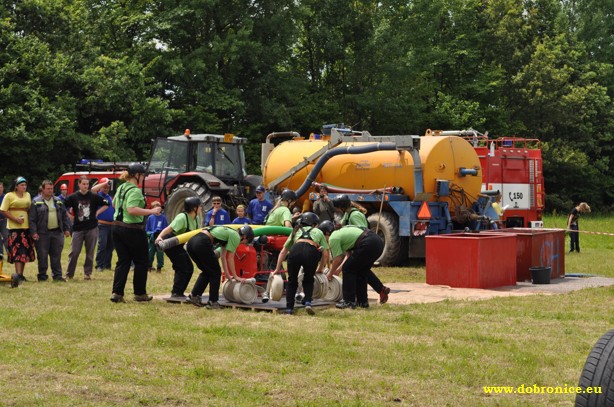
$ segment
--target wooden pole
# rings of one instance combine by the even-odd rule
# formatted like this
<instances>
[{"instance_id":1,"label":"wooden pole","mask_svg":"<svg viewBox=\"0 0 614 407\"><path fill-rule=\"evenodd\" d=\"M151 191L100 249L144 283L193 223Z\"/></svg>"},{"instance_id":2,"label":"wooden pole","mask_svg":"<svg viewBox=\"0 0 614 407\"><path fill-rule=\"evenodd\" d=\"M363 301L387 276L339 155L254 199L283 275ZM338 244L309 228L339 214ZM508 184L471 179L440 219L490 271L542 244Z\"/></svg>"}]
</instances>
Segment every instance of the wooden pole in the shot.
<instances>
[{"instance_id":1,"label":"wooden pole","mask_svg":"<svg viewBox=\"0 0 614 407\"><path fill-rule=\"evenodd\" d=\"M375 233L377 234L379 230L379 226L381 219L381 215L383 210L383 206L385 198L386 190L386 185L384 185L384 188L382 194L379 212L378 217L378 221L376 227Z\"/></svg>"}]
</instances>

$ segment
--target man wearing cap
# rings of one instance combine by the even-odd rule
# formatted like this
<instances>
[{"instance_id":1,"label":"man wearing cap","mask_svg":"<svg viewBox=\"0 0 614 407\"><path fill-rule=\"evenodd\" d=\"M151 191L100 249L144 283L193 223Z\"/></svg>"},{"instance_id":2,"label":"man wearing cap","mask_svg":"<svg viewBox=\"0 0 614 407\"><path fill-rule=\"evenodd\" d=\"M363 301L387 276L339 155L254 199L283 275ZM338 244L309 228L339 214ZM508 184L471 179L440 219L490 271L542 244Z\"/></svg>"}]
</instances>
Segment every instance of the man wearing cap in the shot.
<instances>
[{"instance_id":1,"label":"man wearing cap","mask_svg":"<svg viewBox=\"0 0 614 407\"><path fill-rule=\"evenodd\" d=\"M44 180L41 185L42 194L33 199L29 212L30 221L29 226L30 233L34 241L38 260L38 281L44 281L48 280L47 270L51 265L52 276L54 282L62 282L66 281L62 275L61 255L64 245L64 238L70 235L68 226L69 222L64 203L57 197L53 196L53 183L49 180Z\"/></svg>"},{"instance_id":2,"label":"man wearing cap","mask_svg":"<svg viewBox=\"0 0 614 407\"><path fill-rule=\"evenodd\" d=\"M66 202L68 195L68 188L67 184L61 184L60 187L60 194L57 195L57 199L58 197L66 207ZM72 221L73 223L72 217L70 213L68 213L69 222L68 227L69 233L72 234Z\"/></svg>"},{"instance_id":3,"label":"man wearing cap","mask_svg":"<svg viewBox=\"0 0 614 407\"><path fill-rule=\"evenodd\" d=\"M247 216L251 219L253 224L264 224L266 217L273 207L273 204L266 200L264 195L265 191L264 186L260 185L256 188L256 198L252 199L249 204L247 210Z\"/></svg>"},{"instance_id":4,"label":"man wearing cap","mask_svg":"<svg viewBox=\"0 0 614 407\"><path fill-rule=\"evenodd\" d=\"M94 193L96 193L109 203L109 207L97 216L98 224L98 246L96 256L96 271L111 270L111 265L112 255L114 248L112 233L112 229L114 214L114 208L112 204L113 200L109 193L111 186L111 182L108 178L104 177L90 190Z\"/></svg>"},{"instance_id":5,"label":"man wearing cap","mask_svg":"<svg viewBox=\"0 0 614 407\"><path fill-rule=\"evenodd\" d=\"M89 179L85 174L79 178L78 184L79 190L67 197L66 206L71 213L74 219L73 228L73 236L66 275L68 279L73 279L79 256L84 243L86 250L86 257L84 265L84 280L90 280L93 268L94 256L94 252L98 236L98 222L96 218L99 214L106 210L109 205L107 201L97 194L93 193L89 190Z\"/></svg>"},{"instance_id":6,"label":"man wearing cap","mask_svg":"<svg viewBox=\"0 0 614 407\"><path fill-rule=\"evenodd\" d=\"M57 196L65 205L68 195L68 189L67 184L61 184L60 187L60 194L57 195Z\"/></svg>"}]
</instances>

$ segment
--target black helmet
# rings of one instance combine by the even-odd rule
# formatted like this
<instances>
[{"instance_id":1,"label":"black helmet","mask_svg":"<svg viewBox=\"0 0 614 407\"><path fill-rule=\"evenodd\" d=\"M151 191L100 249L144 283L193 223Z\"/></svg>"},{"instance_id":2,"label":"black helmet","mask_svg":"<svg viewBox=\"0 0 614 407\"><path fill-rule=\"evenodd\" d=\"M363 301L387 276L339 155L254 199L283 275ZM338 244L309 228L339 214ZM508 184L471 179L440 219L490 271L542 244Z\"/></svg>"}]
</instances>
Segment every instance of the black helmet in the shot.
<instances>
[{"instance_id":1,"label":"black helmet","mask_svg":"<svg viewBox=\"0 0 614 407\"><path fill-rule=\"evenodd\" d=\"M288 189L284 189L281 194L281 200L283 200L291 202L295 201L297 198L296 193L292 190Z\"/></svg>"},{"instance_id":2,"label":"black helmet","mask_svg":"<svg viewBox=\"0 0 614 407\"><path fill-rule=\"evenodd\" d=\"M128 166L127 171L129 175L135 175L139 173L143 174L147 171L146 170L144 165L139 163L133 163Z\"/></svg>"},{"instance_id":3,"label":"black helmet","mask_svg":"<svg viewBox=\"0 0 614 407\"><path fill-rule=\"evenodd\" d=\"M319 222L319 218L315 213L311 212L305 212L299 217L298 222L303 226L310 226L317 225Z\"/></svg>"},{"instance_id":4,"label":"black helmet","mask_svg":"<svg viewBox=\"0 0 614 407\"><path fill-rule=\"evenodd\" d=\"M333 205L338 208L345 209L351 206L351 201L348 195L346 194L341 194L336 196L333 200Z\"/></svg>"},{"instance_id":5,"label":"black helmet","mask_svg":"<svg viewBox=\"0 0 614 407\"><path fill-rule=\"evenodd\" d=\"M199 197L195 196L189 196L191 197L186 198L184 202L184 211L186 212L190 212L197 208L201 205L201 201Z\"/></svg>"},{"instance_id":6,"label":"black helmet","mask_svg":"<svg viewBox=\"0 0 614 407\"><path fill-rule=\"evenodd\" d=\"M248 241L248 244L252 242L254 238L254 233L253 229L249 226L245 225L238 229L239 234L246 237Z\"/></svg>"},{"instance_id":7,"label":"black helmet","mask_svg":"<svg viewBox=\"0 0 614 407\"><path fill-rule=\"evenodd\" d=\"M318 227L321 231L325 233L329 233L329 234L333 232L335 228L333 222L329 220L324 220L326 221L321 222Z\"/></svg>"}]
</instances>

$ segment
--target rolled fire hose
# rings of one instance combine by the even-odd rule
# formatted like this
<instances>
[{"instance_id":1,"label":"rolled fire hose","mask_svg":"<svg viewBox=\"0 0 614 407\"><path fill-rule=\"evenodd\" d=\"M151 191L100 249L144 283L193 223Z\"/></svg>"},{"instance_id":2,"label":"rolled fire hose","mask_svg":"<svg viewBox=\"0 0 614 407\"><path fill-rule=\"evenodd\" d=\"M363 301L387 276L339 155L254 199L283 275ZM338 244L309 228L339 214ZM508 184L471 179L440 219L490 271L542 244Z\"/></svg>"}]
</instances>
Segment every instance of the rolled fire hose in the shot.
<instances>
[{"instance_id":1,"label":"rolled fire hose","mask_svg":"<svg viewBox=\"0 0 614 407\"><path fill-rule=\"evenodd\" d=\"M164 240L157 244L158 248L161 250L166 250L181 244L185 243L204 229L202 228L175 236ZM270 235L290 235L292 231L292 228L279 226L249 225L248 226L252 227L255 236ZM245 225L222 225L237 229Z\"/></svg>"},{"instance_id":2,"label":"rolled fire hose","mask_svg":"<svg viewBox=\"0 0 614 407\"><path fill-rule=\"evenodd\" d=\"M263 288L256 285L256 280L253 278L242 282L231 280L226 280L222 287L222 292L226 301L247 304L254 304L259 292L264 292Z\"/></svg>"},{"instance_id":3,"label":"rolled fire hose","mask_svg":"<svg viewBox=\"0 0 614 407\"><path fill-rule=\"evenodd\" d=\"M333 276L333 279L329 281L327 286L328 290L326 294L323 299L327 301L332 301L336 302L340 301L343 297L342 286L342 282L341 278L337 276Z\"/></svg>"}]
</instances>

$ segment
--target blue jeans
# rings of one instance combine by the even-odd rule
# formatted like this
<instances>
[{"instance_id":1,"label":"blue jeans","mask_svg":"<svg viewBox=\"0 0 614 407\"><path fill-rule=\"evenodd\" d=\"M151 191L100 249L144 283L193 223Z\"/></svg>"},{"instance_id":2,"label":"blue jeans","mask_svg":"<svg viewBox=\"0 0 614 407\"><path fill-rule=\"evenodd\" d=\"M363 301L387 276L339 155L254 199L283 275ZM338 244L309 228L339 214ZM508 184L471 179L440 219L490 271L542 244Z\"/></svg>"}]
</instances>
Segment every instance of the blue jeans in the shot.
<instances>
[{"instance_id":1,"label":"blue jeans","mask_svg":"<svg viewBox=\"0 0 614 407\"><path fill-rule=\"evenodd\" d=\"M96 257L96 269L111 269L112 267L111 263L112 255L114 248L113 238L112 231L112 225L99 224L98 228L99 230L98 241L98 245Z\"/></svg>"}]
</instances>

